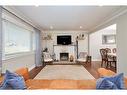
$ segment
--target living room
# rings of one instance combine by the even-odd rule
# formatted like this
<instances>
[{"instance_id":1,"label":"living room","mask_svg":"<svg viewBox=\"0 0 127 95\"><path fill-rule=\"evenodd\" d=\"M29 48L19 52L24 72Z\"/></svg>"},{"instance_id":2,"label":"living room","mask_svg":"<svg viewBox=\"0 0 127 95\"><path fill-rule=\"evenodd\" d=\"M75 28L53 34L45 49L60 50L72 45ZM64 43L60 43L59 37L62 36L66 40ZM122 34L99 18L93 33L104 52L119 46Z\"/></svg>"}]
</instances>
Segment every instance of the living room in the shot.
<instances>
[{"instance_id":1,"label":"living room","mask_svg":"<svg viewBox=\"0 0 127 95\"><path fill-rule=\"evenodd\" d=\"M1 29L2 33L1 40L1 64L0 62L1 67L1 71L2 77L8 73L6 70L12 72L16 71L16 72L24 77L25 81L28 80L27 83L28 89L96 89L96 82L95 80L100 78L106 74L113 75L117 73L124 73L124 76L127 76L126 65L127 60L125 55L126 55L126 43L122 43L126 41L126 26L127 12L126 14L127 6L61 6L28 6L1 6ZM110 64L106 66L108 63L101 64L101 55L99 49L106 48L117 49L117 53L113 54L118 58L115 61L117 66L110 67ZM28 70L30 75L31 79L28 79L27 75L24 76L23 72L28 74ZM96 17L89 16L94 14ZM118 89L124 89L122 86ZM54 16L50 15L54 12ZM33 9L33 12L29 11ZM125 88L126 86L126 80L125 82ZM83 17L86 16L86 18Z\"/></svg>"}]
</instances>

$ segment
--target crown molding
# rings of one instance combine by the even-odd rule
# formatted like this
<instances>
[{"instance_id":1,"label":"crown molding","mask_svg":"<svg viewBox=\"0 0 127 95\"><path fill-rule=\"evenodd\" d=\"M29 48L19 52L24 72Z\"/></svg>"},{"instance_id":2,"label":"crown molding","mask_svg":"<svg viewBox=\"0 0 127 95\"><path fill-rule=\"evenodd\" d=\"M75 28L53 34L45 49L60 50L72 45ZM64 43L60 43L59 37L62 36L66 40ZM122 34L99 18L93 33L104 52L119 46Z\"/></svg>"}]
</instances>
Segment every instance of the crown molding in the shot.
<instances>
[{"instance_id":1,"label":"crown molding","mask_svg":"<svg viewBox=\"0 0 127 95\"><path fill-rule=\"evenodd\" d=\"M41 31L42 29L43 28L33 22L31 19L26 16L16 9L14 8L16 7L10 6L2 6L3 8L14 14L23 20L28 23L32 26Z\"/></svg>"},{"instance_id":2,"label":"crown molding","mask_svg":"<svg viewBox=\"0 0 127 95\"><path fill-rule=\"evenodd\" d=\"M99 30L103 28L101 27L105 28L102 26L104 26L108 23L116 19L122 15L126 13L127 13L127 7L123 6L125 7L122 7L120 8L111 15L105 18L102 22L103 23L101 23L93 28L89 30L89 34L90 34Z\"/></svg>"}]
</instances>

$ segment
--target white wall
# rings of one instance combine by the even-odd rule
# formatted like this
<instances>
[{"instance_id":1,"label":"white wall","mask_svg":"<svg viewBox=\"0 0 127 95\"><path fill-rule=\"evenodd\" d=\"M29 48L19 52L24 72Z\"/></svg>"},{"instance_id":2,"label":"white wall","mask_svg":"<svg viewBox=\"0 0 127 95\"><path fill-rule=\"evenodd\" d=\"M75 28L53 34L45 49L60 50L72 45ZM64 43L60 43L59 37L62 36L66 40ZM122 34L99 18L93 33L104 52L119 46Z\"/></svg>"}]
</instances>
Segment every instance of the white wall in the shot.
<instances>
[{"instance_id":1,"label":"white wall","mask_svg":"<svg viewBox=\"0 0 127 95\"><path fill-rule=\"evenodd\" d=\"M0 5L0 77L1 75L2 71L1 73L2 69L2 7Z\"/></svg>"},{"instance_id":2,"label":"white wall","mask_svg":"<svg viewBox=\"0 0 127 95\"><path fill-rule=\"evenodd\" d=\"M19 56L5 60L3 60L2 69L2 73L5 73L6 70L14 71L20 68L24 67L28 67L30 71L35 65L35 54L33 53L31 54L27 54L20 56Z\"/></svg>"},{"instance_id":3,"label":"white wall","mask_svg":"<svg viewBox=\"0 0 127 95\"><path fill-rule=\"evenodd\" d=\"M127 13L119 17L119 19L117 21L117 45L118 51L117 49L118 53L117 51L118 60L118 64L117 65L118 69L117 69L120 74L120 72L124 72L124 73L127 77L127 41L126 43L127 39Z\"/></svg>"},{"instance_id":4,"label":"white wall","mask_svg":"<svg viewBox=\"0 0 127 95\"><path fill-rule=\"evenodd\" d=\"M90 47L89 45L90 51L89 49L90 53L91 57L92 55L92 60L95 61L100 61L101 60L100 49L102 48L106 48L107 47L111 49L114 48L116 48L116 44L106 45L102 44L102 35L106 35L105 34L107 35L112 34L116 34L116 30L112 29L102 29L102 30L95 32L89 35L89 43Z\"/></svg>"},{"instance_id":5,"label":"white wall","mask_svg":"<svg viewBox=\"0 0 127 95\"><path fill-rule=\"evenodd\" d=\"M88 33L87 35L86 31L42 31L42 37L48 34L51 34L52 35L52 39L54 40L42 40L42 47L43 49L47 46L50 53L52 54L53 52L53 45L57 45L57 35L72 35L72 42L73 42L77 41L74 39L80 34L85 34L86 38L85 40L80 40L79 43L79 52L87 51L86 52L88 51Z\"/></svg>"}]
</instances>

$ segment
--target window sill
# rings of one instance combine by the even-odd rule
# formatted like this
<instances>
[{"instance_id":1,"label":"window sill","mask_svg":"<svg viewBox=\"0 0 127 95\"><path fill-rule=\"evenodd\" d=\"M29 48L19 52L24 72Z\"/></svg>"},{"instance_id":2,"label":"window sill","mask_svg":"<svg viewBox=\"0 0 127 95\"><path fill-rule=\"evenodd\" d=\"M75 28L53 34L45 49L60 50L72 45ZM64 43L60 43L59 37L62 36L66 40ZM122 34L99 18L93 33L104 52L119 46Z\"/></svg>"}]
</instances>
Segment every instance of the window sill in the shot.
<instances>
[{"instance_id":1,"label":"window sill","mask_svg":"<svg viewBox=\"0 0 127 95\"><path fill-rule=\"evenodd\" d=\"M6 61L7 60L16 58L26 56L36 53L33 51L32 52L28 52L18 53L9 55L5 55L7 56L3 59L1 60Z\"/></svg>"}]
</instances>

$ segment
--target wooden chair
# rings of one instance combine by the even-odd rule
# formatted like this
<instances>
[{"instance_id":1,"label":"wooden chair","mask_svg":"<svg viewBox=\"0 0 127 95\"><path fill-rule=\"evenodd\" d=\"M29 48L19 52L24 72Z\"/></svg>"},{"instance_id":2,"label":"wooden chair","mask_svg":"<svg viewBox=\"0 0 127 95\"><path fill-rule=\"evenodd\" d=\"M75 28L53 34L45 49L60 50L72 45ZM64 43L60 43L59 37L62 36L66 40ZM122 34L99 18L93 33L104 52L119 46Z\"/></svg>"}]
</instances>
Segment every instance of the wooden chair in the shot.
<instances>
[{"instance_id":1,"label":"wooden chair","mask_svg":"<svg viewBox=\"0 0 127 95\"><path fill-rule=\"evenodd\" d=\"M116 48L113 48L112 51L114 53L116 53Z\"/></svg>"},{"instance_id":2,"label":"wooden chair","mask_svg":"<svg viewBox=\"0 0 127 95\"><path fill-rule=\"evenodd\" d=\"M113 58L113 61L115 65L115 70L117 67L117 59L115 55ZM113 48L112 51L114 53L118 52L117 51L116 48Z\"/></svg>"},{"instance_id":3,"label":"wooden chair","mask_svg":"<svg viewBox=\"0 0 127 95\"><path fill-rule=\"evenodd\" d=\"M111 49L109 48L105 48L107 51L107 53L111 53Z\"/></svg>"},{"instance_id":4,"label":"wooden chair","mask_svg":"<svg viewBox=\"0 0 127 95\"><path fill-rule=\"evenodd\" d=\"M114 56L110 55L110 57L108 54L108 61L107 59L108 64L107 62L107 67L109 67L109 64L111 69L112 65L113 63L116 70L116 63L117 65L116 56ZM112 51L112 53L116 53L116 48L113 48ZM107 51L109 51L108 53L110 53L110 51L108 48Z\"/></svg>"},{"instance_id":5,"label":"wooden chair","mask_svg":"<svg viewBox=\"0 0 127 95\"><path fill-rule=\"evenodd\" d=\"M107 66L107 60L108 62L107 55L107 50L105 49L100 49L101 59L102 57L101 67L102 67L104 63L106 68Z\"/></svg>"},{"instance_id":6,"label":"wooden chair","mask_svg":"<svg viewBox=\"0 0 127 95\"><path fill-rule=\"evenodd\" d=\"M108 68L110 64L110 69L112 66L113 63L114 65L115 70L117 68L116 64L117 66L117 62L116 59L117 61L116 56L108 56L108 58L107 63L108 61L107 66Z\"/></svg>"},{"instance_id":7,"label":"wooden chair","mask_svg":"<svg viewBox=\"0 0 127 95\"><path fill-rule=\"evenodd\" d=\"M108 50L104 49L100 49L100 51L102 59L101 67L102 67L104 63L105 65L105 67L108 68L110 67L110 69L113 62L115 65L115 70L116 68L116 57L114 56L108 56Z\"/></svg>"}]
</instances>

